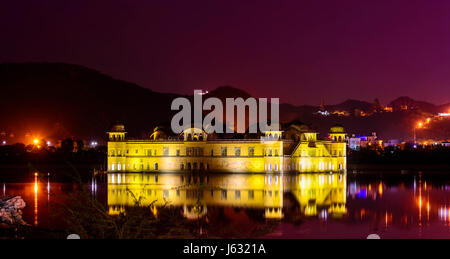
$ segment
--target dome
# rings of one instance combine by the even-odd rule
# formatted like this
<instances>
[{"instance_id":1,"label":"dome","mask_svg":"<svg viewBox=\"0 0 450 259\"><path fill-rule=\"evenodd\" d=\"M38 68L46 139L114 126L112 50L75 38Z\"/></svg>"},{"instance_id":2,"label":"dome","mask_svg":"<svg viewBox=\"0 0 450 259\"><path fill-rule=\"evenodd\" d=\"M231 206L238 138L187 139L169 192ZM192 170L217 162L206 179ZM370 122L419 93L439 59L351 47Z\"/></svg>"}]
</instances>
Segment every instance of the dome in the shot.
<instances>
[{"instance_id":1,"label":"dome","mask_svg":"<svg viewBox=\"0 0 450 259\"><path fill-rule=\"evenodd\" d=\"M118 123L114 124L110 129L110 132L125 132L125 128L124 124L120 123Z\"/></svg>"},{"instance_id":2,"label":"dome","mask_svg":"<svg viewBox=\"0 0 450 259\"><path fill-rule=\"evenodd\" d=\"M203 129L192 127L193 128L188 128L184 130L183 129L183 133L199 134L201 134L206 133L203 130Z\"/></svg>"},{"instance_id":3,"label":"dome","mask_svg":"<svg viewBox=\"0 0 450 259\"><path fill-rule=\"evenodd\" d=\"M331 134L332 133L345 133L345 130L343 126L339 125L336 125L332 127L330 129Z\"/></svg>"}]
</instances>

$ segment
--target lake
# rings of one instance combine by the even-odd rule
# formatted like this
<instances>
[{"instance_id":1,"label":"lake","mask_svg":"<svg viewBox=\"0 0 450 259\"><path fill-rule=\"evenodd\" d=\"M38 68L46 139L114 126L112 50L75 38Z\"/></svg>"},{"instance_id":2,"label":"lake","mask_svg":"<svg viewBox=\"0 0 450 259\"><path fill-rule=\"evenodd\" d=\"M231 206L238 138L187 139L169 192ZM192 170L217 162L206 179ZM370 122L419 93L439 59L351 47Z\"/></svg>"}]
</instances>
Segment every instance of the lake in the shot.
<instances>
[{"instance_id":1,"label":"lake","mask_svg":"<svg viewBox=\"0 0 450 259\"><path fill-rule=\"evenodd\" d=\"M361 172L353 171L348 173L280 174L164 173L142 173L110 174L102 180L92 179L87 185L93 198L104 204L110 215L116 215L135 205L138 200L140 206L147 206L156 216L162 207L176 208L186 221L206 220L208 226L200 230L205 236L244 237L253 232L255 228L270 225L270 231L257 237L268 238L365 238L370 234L377 234L382 238L450 238L450 173L446 172L381 171ZM0 195L21 195L28 206L23 211L24 220L31 225L41 228L65 229L65 224L58 213L67 196L80 188L75 184L53 182L51 174L39 173L39 175L25 179L1 182Z\"/></svg>"}]
</instances>

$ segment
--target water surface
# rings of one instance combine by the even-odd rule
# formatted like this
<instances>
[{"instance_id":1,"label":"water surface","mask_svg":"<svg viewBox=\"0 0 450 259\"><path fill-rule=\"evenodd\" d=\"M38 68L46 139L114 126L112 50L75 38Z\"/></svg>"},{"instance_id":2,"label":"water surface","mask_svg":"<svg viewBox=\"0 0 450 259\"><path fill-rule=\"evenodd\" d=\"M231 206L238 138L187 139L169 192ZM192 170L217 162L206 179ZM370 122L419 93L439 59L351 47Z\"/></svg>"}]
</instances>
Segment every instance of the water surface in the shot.
<instances>
[{"instance_id":1,"label":"water surface","mask_svg":"<svg viewBox=\"0 0 450 259\"><path fill-rule=\"evenodd\" d=\"M346 174L207 174L202 173L186 174L163 173L153 174L130 173L126 174L109 174L106 181L94 180L87 184L93 198L102 201L110 214L117 214L139 201L141 206L148 206L155 214L163 206L178 208L183 217L189 220L207 219L210 228L225 228L229 230L226 235L239 235L258 225L272 224L276 227L263 237L272 238L364 238L373 232L384 238L450 238L450 174L446 172L377 172L350 172ZM28 206L23 210L25 222L43 228L64 228L63 220L58 217L58 206L64 202L66 196L78 190L76 184L52 182L52 177L41 174L39 176L19 182L1 182L0 195L19 195L23 197Z\"/></svg>"}]
</instances>

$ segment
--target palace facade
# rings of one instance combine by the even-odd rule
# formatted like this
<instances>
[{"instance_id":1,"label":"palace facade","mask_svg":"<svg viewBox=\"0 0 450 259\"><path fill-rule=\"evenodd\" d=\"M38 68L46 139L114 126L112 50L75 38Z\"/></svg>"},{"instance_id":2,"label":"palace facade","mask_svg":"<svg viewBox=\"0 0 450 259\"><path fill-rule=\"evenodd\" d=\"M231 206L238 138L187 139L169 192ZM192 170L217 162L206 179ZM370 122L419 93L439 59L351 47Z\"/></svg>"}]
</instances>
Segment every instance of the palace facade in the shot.
<instances>
[{"instance_id":1,"label":"palace facade","mask_svg":"<svg viewBox=\"0 0 450 259\"><path fill-rule=\"evenodd\" d=\"M121 123L112 127L108 134L108 172L180 172L199 171L253 173L312 172L345 172L347 167L346 156L346 134L343 126L335 126L331 128L327 139L319 140L317 132L310 129L305 125L291 124L282 131L268 131L257 137L246 136L240 139L232 138L222 138L215 134L207 134L202 129L192 128L186 129L178 136L171 137L160 128L156 128L147 140L135 140L127 139L125 126Z\"/></svg>"}]
</instances>

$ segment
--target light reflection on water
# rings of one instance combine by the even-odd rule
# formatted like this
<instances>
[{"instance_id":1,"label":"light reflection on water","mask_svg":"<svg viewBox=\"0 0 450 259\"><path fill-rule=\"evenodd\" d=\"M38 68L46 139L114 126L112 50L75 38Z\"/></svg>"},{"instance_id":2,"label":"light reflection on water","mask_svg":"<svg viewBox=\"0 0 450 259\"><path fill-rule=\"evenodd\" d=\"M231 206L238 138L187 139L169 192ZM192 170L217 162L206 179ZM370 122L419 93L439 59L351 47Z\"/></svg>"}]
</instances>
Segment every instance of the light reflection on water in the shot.
<instances>
[{"instance_id":1,"label":"light reflection on water","mask_svg":"<svg viewBox=\"0 0 450 259\"><path fill-rule=\"evenodd\" d=\"M379 174L375 177L356 176L352 174L286 174L282 175L270 174L136 174L108 174L107 183L94 179L89 184L93 197L104 201L108 208L110 214L117 214L128 206L134 205L136 198L140 200L142 206L150 206L155 215L161 206L171 206L179 208L187 219L207 218L214 214L220 213L229 220L242 220L243 216L249 221L263 221L279 222L278 228L267 237L305 238L342 237L353 237L360 238L376 232L383 238L406 238L429 237L450 238L450 178L442 175L437 178L428 177L426 173L414 173L393 177ZM70 184L52 183L50 177L35 177L34 181L26 183L2 183L2 195L21 195L28 205L24 210L24 218L28 223L41 227L53 226L58 223L52 216L52 204L68 193L76 189ZM261 218L252 216L256 210ZM230 213L229 208L237 211Z\"/></svg>"},{"instance_id":2,"label":"light reflection on water","mask_svg":"<svg viewBox=\"0 0 450 259\"><path fill-rule=\"evenodd\" d=\"M23 217L27 224L39 227L40 226L46 227L51 225L50 213L51 203L54 199L54 196L50 195L50 187L51 185L49 177L45 182L39 178L38 174L34 174L33 181L13 183L10 182L2 183L2 196L20 196L24 199L26 206L23 210ZM59 183L51 183L54 185L61 186ZM57 194L61 196L61 193Z\"/></svg>"},{"instance_id":3,"label":"light reflection on water","mask_svg":"<svg viewBox=\"0 0 450 259\"><path fill-rule=\"evenodd\" d=\"M284 207L285 193L290 193L292 197L288 197L294 200L302 214L310 216L316 216L320 210L328 214L338 216L345 213L346 187L345 174L307 174L289 175L267 174L199 174L195 175L189 174L131 174L108 174L108 205L110 214L117 214L122 211L128 206L133 206L137 200L141 200L141 205L146 206L152 205L155 211L162 206L169 206L182 207L186 218L195 218L207 216L208 207L228 207L256 209L263 211L263 217L267 219L284 219ZM197 213L193 208L197 208L201 214Z\"/></svg>"}]
</instances>

